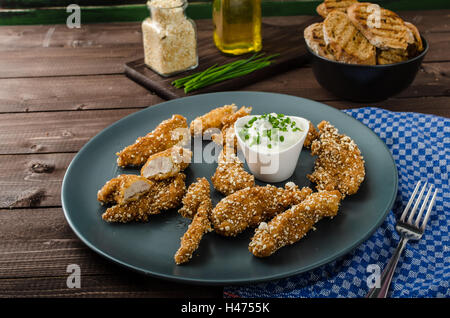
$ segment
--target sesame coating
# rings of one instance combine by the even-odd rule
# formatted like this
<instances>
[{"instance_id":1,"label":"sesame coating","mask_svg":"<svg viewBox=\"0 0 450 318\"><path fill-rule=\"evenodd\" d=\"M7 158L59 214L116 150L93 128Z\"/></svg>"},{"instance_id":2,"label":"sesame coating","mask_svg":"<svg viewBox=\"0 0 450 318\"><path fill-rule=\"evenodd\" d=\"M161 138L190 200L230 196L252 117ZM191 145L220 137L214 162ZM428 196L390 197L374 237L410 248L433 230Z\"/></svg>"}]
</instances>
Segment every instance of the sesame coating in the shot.
<instances>
[{"instance_id":1,"label":"sesame coating","mask_svg":"<svg viewBox=\"0 0 450 318\"><path fill-rule=\"evenodd\" d=\"M271 255L279 249L287 245L293 244L303 238L310 229L313 229L314 224L324 217L334 217L338 211L341 198L341 193L336 190L332 191L321 191L310 194L304 201L279 214L267 223L262 222L256 230L254 235L249 245L249 251L254 255L258 257L266 257Z\"/></svg>"},{"instance_id":2,"label":"sesame coating","mask_svg":"<svg viewBox=\"0 0 450 318\"><path fill-rule=\"evenodd\" d=\"M211 220L215 231L220 234L226 236L234 236L240 233L247 228L258 226L260 222L267 220L279 213L285 211L288 207L300 203L313 191L307 187L300 189L295 185L288 184L283 188L278 188L271 185L250 187L238 191L222 199L212 211Z\"/></svg>"},{"instance_id":3,"label":"sesame coating","mask_svg":"<svg viewBox=\"0 0 450 318\"><path fill-rule=\"evenodd\" d=\"M150 179L155 180L161 180L169 178L174 176L178 173L186 169L190 165L192 155L192 151L179 146L174 146L170 148L163 151L150 156L144 165L141 169L141 175ZM161 172L162 167L159 168L159 172L156 174L154 170L152 175L148 175L148 171L147 168L156 160L163 158L163 157L168 159L170 162L170 170L166 172Z\"/></svg>"},{"instance_id":4,"label":"sesame coating","mask_svg":"<svg viewBox=\"0 0 450 318\"><path fill-rule=\"evenodd\" d=\"M183 128L187 131L187 123L186 118L180 115L174 115L169 119L165 120L158 125L153 131L142 137L139 137L134 144L128 146L121 151L117 153L117 164L122 167L131 166L140 166L144 164L151 155L158 153L174 146L184 142L186 136L182 132Z\"/></svg>"},{"instance_id":5,"label":"sesame coating","mask_svg":"<svg viewBox=\"0 0 450 318\"><path fill-rule=\"evenodd\" d=\"M177 176L157 182L153 182L153 185L148 192L137 200L115 205L107 209L102 216L103 220L110 222L118 222L125 223L133 221L139 221L144 222L148 221L149 215L158 214L162 211L175 208L179 205L186 190L184 181L186 176L180 172Z\"/></svg>"},{"instance_id":6,"label":"sesame coating","mask_svg":"<svg viewBox=\"0 0 450 318\"><path fill-rule=\"evenodd\" d=\"M307 177L316 184L317 190L339 190L344 196L356 193L365 176L364 160L356 143L349 137L345 135L339 134L337 129L328 122L323 121L318 125L319 133L319 138L313 141L311 147L311 154L318 156L315 163L314 172Z\"/></svg>"},{"instance_id":7,"label":"sesame coating","mask_svg":"<svg viewBox=\"0 0 450 318\"><path fill-rule=\"evenodd\" d=\"M214 188L225 195L229 195L239 190L249 187L253 187L255 183L255 179L253 175L244 170L244 165L242 161L231 151L226 153L222 151L219 156L218 166L214 174L211 179L213 184Z\"/></svg>"},{"instance_id":8,"label":"sesame coating","mask_svg":"<svg viewBox=\"0 0 450 318\"><path fill-rule=\"evenodd\" d=\"M176 253L174 259L176 264L180 264L188 262L192 257L193 254L197 249L204 234L212 231L211 224L209 218L212 207L210 198L209 197L200 204L191 223L181 239L180 247Z\"/></svg>"},{"instance_id":9,"label":"sesame coating","mask_svg":"<svg viewBox=\"0 0 450 318\"><path fill-rule=\"evenodd\" d=\"M145 188L149 188L154 185L152 182L141 176L137 175L129 175L123 174L106 182L104 186L98 191L97 198L102 204L114 204L118 203L121 204L130 201L135 200L145 193L141 192L137 193L132 197L125 197L126 190L136 182L143 182L149 185Z\"/></svg>"},{"instance_id":10,"label":"sesame coating","mask_svg":"<svg viewBox=\"0 0 450 318\"><path fill-rule=\"evenodd\" d=\"M178 212L184 217L189 218L193 218L197 211L200 205L204 202L210 200L210 185L206 178L197 178L196 182L191 184L182 200L182 204L183 204L182 208Z\"/></svg>"},{"instance_id":11,"label":"sesame coating","mask_svg":"<svg viewBox=\"0 0 450 318\"><path fill-rule=\"evenodd\" d=\"M317 139L319 137L319 133L312 123L310 121L309 125L309 129L303 145L307 148L310 148L313 141Z\"/></svg>"},{"instance_id":12,"label":"sesame coating","mask_svg":"<svg viewBox=\"0 0 450 318\"><path fill-rule=\"evenodd\" d=\"M190 131L192 136L200 136L208 130L214 128L218 129L222 129L223 125L221 120L237 111L237 107L234 103L229 105L225 105L221 107L216 108L205 114L194 119L190 124Z\"/></svg>"},{"instance_id":13,"label":"sesame coating","mask_svg":"<svg viewBox=\"0 0 450 318\"><path fill-rule=\"evenodd\" d=\"M221 133L212 135L212 140L216 143L225 147L233 148L235 152L237 148L237 142L236 135L234 127L235 122L240 118L250 115L251 111L252 111L252 107L247 107L243 106L237 111L227 116L222 119L222 126Z\"/></svg>"}]
</instances>

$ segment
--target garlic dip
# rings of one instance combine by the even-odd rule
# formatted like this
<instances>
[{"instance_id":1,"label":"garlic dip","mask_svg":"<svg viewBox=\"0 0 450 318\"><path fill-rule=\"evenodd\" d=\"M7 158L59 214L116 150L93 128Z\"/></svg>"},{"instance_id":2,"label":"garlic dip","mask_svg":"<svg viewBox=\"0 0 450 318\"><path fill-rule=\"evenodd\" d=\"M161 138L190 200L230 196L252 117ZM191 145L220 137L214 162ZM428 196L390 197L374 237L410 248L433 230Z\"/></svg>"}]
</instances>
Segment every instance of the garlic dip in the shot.
<instances>
[{"instance_id":1,"label":"garlic dip","mask_svg":"<svg viewBox=\"0 0 450 318\"><path fill-rule=\"evenodd\" d=\"M283 114L269 113L268 114L253 116L242 126L238 128L238 134L241 139L245 143L251 148L256 149L261 152L265 152L269 153L280 152L294 145L302 137L302 128L297 124L296 120Z\"/></svg>"}]
</instances>

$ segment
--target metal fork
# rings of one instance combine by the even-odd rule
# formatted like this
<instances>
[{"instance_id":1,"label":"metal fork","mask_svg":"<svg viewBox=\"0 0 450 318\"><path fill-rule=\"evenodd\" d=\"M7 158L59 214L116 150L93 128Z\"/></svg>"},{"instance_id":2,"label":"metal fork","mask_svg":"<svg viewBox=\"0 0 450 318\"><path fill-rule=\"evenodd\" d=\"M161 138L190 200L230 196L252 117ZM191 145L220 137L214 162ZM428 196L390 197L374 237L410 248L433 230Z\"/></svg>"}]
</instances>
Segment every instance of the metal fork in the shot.
<instances>
[{"instance_id":1,"label":"metal fork","mask_svg":"<svg viewBox=\"0 0 450 318\"><path fill-rule=\"evenodd\" d=\"M427 185L427 183L423 186L415 203L407 219L406 218L409 210L419 189L421 182L419 181L416 186L406 207L396 225L396 231L400 234L401 239L395 252L382 274L380 278L380 287L375 287L370 290L366 297L369 298L386 298L387 293L400 256L406 245L409 240L420 240L423 234L434 204L437 192L437 188L434 192L426 213L420 226L419 225L420 222L433 188L433 185L431 185L414 222L413 219L421 201Z\"/></svg>"}]
</instances>

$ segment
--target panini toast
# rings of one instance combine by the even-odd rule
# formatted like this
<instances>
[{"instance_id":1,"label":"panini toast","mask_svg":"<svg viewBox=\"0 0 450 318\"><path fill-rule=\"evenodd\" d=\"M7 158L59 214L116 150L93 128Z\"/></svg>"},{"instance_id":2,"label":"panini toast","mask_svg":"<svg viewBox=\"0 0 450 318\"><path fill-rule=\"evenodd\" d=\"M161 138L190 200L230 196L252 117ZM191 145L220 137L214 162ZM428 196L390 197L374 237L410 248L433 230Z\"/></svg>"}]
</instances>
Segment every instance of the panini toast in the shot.
<instances>
[{"instance_id":1,"label":"panini toast","mask_svg":"<svg viewBox=\"0 0 450 318\"><path fill-rule=\"evenodd\" d=\"M383 65L386 64L392 64L402 62L414 57L418 55L423 49L423 45L420 34L417 28L412 24L406 21L405 24L409 30L408 42L408 46L406 50L400 49L377 50L377 64Z\"/></svg>"},{"instance_id":2,"label":"panini toast","mask_svg":"<svg viewBox=\"0 0 450 318\"><path fill-rule=\"evenodd\" d=\"M393 64L405 61L409 58L407 50L397 49L390 49L384 50L378 49L377 56L377 64L382 65L389 64Z\"/></svg>"},{"instance_id":3,"label":"panini toast","mask_svg":"<svg viewBox=\"0 0 450 318\"><path fill-rule=\"evenodd\" d=\"M316 7L316 11L321 17L326 18L326 17L328 13L326 9L325 3L322 3Z\"/></svg>"},{"instance_id":4,"label":"panini toast","mask_svg":"<svg viewBox=\"0 0 450 318\"><path fill-rule=\"evenodd\" d=\"M421 36L416 26L409 22L405 22L405 24L411 33L412 37L412 39L409 43L408 49L410 56L414 56L423 51L423 45L422 41Z\"/></svg>"},{"instance_id":5,"label":"panini toast","mask_svg":"<svg viewBox=\"0 0 450 318\"><path fill-rule=\"evenodd\" d=\"M379 5L370 3L355 3L348 8L347 11L348 17L358 30L366 37L369 42L378 48L383 49L401 49L406 50L408 45L408 35L410 35L410 31L403 21L398 15L391 11L380 7Z\"/></svg>"},{"instance_id":6,"label":"panini toast","mask_svg":"<svg viewBox=\"0 0 450 318\"><path fill-rule=\"evenodd\" d=\"M304 37L308 47L318 55L326 58L332 60L336 60L330 47L325 43L323 35L323 23L315 23L305 28L304 33Z\"/></svg>"},{"instance_id":7,"label":"panini toast","mask_svg":"<svg viewBox=\"0 0 450 318\"><path fill-rule=\"evenodd\" d=\"M324 3L325 15L334 10L337 10L346 13L348 7L359 2L356 0L324 0L323 5Z\"/></svg>"},{"instance_id":8,"label":"panini toast","mask_svg":"<svg viewBox=\"0 0 450 318\"><path fill-rule=\"evenodd\" d=\"M336 10L329 13L323 24L323 33L325 42L332 50L337 61L355 64L376 65L376 50L375 48L352 23L346 14Z\"/></svg>"}]
</instances>

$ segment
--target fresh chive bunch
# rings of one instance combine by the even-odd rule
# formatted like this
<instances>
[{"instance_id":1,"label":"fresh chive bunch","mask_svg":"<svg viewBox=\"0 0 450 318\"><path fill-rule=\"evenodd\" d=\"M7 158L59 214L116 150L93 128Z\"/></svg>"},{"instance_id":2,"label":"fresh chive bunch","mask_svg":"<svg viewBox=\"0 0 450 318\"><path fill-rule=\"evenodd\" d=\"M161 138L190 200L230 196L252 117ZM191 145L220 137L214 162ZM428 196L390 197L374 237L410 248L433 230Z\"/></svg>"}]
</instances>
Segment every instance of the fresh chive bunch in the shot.
<instances>
[{"instance_id":1,"label":"fresh chive bunch","mask_svg":"<svg viewBox=\"0 0 450 318\"><path fill-rule=\"evenodd\" d=\"M219 66L215 64L204 71L196 73L186 77L175 80L171 84L177 88L184 88L184 92L187 93L220 82L230 79L246 75L252 72L265 67L271 64L273 58L280 54L273 54L263 58L263 54L254 54L251 58L239 60Z\"/></svg>"}]
</instances>

